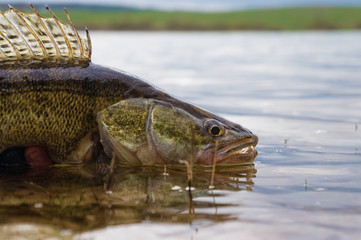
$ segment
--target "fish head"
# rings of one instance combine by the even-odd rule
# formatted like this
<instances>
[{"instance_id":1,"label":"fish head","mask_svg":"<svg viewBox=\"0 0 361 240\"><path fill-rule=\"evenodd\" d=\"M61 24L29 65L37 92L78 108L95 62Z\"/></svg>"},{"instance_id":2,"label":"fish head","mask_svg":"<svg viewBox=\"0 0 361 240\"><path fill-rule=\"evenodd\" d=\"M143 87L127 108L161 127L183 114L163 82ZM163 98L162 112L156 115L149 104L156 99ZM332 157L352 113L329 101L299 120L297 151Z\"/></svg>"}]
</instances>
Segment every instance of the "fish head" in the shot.
<instances>
[{"instance_id":1,"label":"fish head","mask_svg":"<svg viewBox=\"0 0 361 240\"><path fill-rule=\"evenodd\" d=\"M254 148L258 141L257 137L248 130L187 103L175 101L169 101L141 98L134 98L123 100L109 107L98 113L97 119L103 147L108 156L114 155L121 163L129 165L178 165L185 161L190 162L195 165L210 165L214 163L223 165L248 163L253 161L258 153Z\"/></svg>"}]
</instances>

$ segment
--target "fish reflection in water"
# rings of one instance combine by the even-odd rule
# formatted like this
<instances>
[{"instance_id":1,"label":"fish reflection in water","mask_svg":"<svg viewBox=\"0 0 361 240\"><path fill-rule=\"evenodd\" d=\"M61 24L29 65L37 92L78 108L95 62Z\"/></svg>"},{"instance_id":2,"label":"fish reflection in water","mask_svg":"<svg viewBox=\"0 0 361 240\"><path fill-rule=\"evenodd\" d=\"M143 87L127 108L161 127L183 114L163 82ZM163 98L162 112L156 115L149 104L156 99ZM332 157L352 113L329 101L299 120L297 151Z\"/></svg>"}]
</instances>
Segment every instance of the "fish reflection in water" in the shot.
<instances>
[{"instance_id":1,"label":"fish reflection in water","mask_svg":"<svg viewBox=\"0 0 361 240\"><path fill-rule=\"evenodd\" d=\"M86 230L113 225L135 223L146 220L154 221L186 223L198 219L207 219L215 221L226 221L235 218L230 214L218 214L211 210L212 213L198 213L197 209L209 209L229 206L225 204L218 204L217 199L221 194L214 194L213 190L209 188L212 176L212 169L193 169L192 191L188 190L187 172L185 168L171 169L166 169L150 167L134 168L117 168L113 174L111 184L107 186L109 182L106 177L90 175L78 166L67 166L63 167L49 167L29 169L23 173L0 173L0 220L1 224L10 223L33 223L50 225L73 230ZM218 190L239 191L252 191L253 182L256 172L254 165L249 165L218 168L214 176L214 188Z\"/></svg>"}]
</instances>

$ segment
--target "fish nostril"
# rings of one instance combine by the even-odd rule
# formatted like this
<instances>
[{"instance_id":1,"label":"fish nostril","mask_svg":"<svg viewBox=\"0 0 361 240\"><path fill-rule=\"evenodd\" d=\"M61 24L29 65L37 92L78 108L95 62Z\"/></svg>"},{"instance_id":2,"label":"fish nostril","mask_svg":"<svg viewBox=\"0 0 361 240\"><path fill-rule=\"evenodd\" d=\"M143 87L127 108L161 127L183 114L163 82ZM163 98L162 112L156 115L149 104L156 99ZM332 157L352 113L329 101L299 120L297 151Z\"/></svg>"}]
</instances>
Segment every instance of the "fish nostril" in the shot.
<instances>
[{"instance_id":1,"label":"fish nostril","mask_svg":"<svg viewBox=\"0 0 361 240\"><path fill-rule=\"evenodd\" d=\"M241 131L245 130L241 125L237 124L236 123L234 127L235 129L236 130Z\"/></svg>"},{"instance_id":2,"label":"fish nostril","mask_svg":"<svg viewBox=\"0 0 361 240\"><path fill-rule=\"evenodd\" d=\"M234 124L232 128L234 128L232 129L238 132L242 132L241 133L248 136L249 137L250 137L254 134L251 131L246 128L245 128L238 124Z\"/></svg>"}]
</instances>

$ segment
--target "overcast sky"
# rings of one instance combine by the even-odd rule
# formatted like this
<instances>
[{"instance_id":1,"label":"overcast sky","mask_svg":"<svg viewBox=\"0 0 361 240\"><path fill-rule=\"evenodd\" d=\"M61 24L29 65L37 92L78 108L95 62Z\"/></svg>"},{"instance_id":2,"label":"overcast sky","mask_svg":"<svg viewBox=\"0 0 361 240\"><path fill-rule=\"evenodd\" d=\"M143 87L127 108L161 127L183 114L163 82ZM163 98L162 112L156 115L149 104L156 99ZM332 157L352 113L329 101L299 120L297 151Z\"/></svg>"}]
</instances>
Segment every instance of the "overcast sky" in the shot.
<instances>
[{"instance_id":1,"label":"overcast sky","mask_svg":"<svg viewBox=\"0 0 361 240\"><path fill-rule=\"evenodd\" d=\"M0 3L8 3L21 2L26 4L30 1L32 3L42 3L50 5L53 3L68 3L101 4L124 5L142 8L154 8L172 10L212 10L228 10L254 8L273 8L278 7L301 6L361 6L361 0L65 0L61 1L57 0L0 0Z\"/></svg>"}]
</instances>

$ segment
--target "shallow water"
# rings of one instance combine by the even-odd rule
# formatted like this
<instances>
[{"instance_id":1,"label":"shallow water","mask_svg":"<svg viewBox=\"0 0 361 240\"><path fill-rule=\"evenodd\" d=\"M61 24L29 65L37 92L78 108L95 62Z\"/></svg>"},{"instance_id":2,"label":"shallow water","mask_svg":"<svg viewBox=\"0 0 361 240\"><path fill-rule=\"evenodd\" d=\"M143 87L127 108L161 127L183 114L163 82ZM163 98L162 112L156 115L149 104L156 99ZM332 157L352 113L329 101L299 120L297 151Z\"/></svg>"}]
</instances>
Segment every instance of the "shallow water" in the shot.
<instances>
[{"instance_id":1,"label":"shallow water","mask_svg":"<svg viewBox=\"0 0 361 240\"><path fill-rule=\"evenodd\" d=\"M215 189L209 189L211 176L209 170L194 170L193 192L187 191L187 175L184 170L143 168L118 169L111 183L91 176L76 167L55 167L48 169L32 169L24 173L0 175L0 238L12 237L28 239L52 237L63 239L110 239L125 236L129 239L193 239L243 238L248 239L356 239L361 237L361 47L361 32L297 32L291 33L269 32L156 33L140 32L92 32L93 52L93 62L121 69L139 76L177 97L219 114L248 128L259 136L258 154L254 165L226 171L219 168L215 180Z\"/></svg>"}]
</instances>

